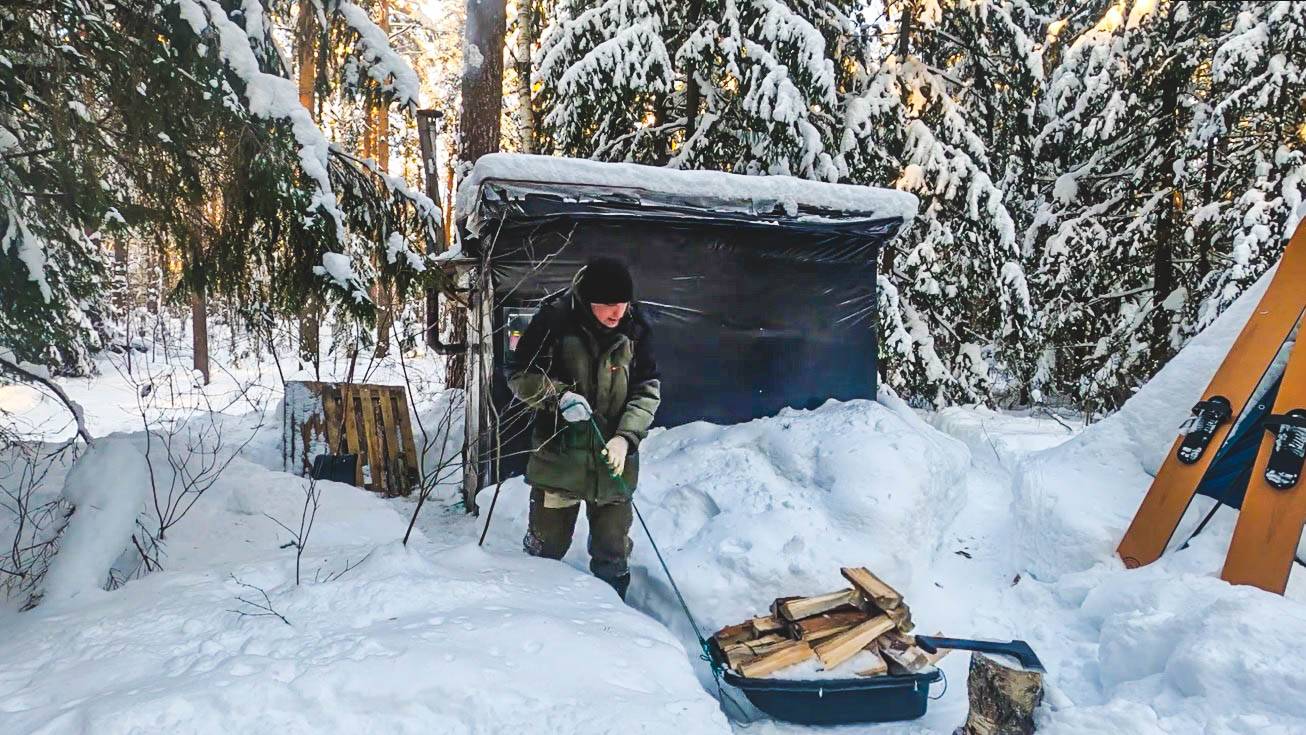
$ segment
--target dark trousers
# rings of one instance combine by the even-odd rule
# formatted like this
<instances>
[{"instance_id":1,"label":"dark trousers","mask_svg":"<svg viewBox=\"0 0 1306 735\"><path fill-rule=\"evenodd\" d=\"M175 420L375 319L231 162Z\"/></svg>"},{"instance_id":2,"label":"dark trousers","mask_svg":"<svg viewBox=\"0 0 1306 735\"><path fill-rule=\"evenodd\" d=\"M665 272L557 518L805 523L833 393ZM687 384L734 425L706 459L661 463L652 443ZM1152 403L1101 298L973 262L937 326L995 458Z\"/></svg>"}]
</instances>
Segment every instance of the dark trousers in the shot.
<instances>
[{"instance_id":1,"label":"dark trousers","mask_svg":"<svg viewBox=\"0 0 1306 735\"><path fill-rule=\"evenodd\" d=\"M590 529L588 548L592 573L612 586L623 599L630 580L628 560L633 545L629 535L633 519L632 504L628 501L609 504L584 503ZM559 495L551 493L552 499L546 503L546 490L536 487L531 490L528 530L524 540L524 548L530 555L553 559L562 559L570 547L581 503L577 502L565 507L557 507Z\"/></svg>"}]
</instances>

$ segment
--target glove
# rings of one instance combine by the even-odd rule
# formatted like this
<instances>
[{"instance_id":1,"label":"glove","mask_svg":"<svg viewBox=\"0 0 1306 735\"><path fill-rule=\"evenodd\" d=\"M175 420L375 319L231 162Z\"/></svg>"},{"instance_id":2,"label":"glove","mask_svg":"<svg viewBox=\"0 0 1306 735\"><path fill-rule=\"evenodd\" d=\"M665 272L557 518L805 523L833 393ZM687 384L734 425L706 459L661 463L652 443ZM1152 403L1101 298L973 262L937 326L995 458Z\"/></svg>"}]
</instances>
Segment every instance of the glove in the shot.
<instances>
[{"instance_id":1,"label":"glove","mask_svg":"<svg viewBox=\"0 0 1306 735\"><path fill-rule=\"evenodd\" d=\"M560 397L559 404L563 417L567 422L574 423L588 421L592 415L592 409L584 396L568 391Z\"/></svg>"},{"instance_id":2,"label":"glove","mask_svg":"<svg viewBox=\"0 0 1306 735\"><path fill-rule=\"evenodd\" d=\"M604 453L606 460L614 475L619 477L623 474L629 448L629 443L623 436L615 436L608 441L605 447Z\"/></svg>"}]
</instances>

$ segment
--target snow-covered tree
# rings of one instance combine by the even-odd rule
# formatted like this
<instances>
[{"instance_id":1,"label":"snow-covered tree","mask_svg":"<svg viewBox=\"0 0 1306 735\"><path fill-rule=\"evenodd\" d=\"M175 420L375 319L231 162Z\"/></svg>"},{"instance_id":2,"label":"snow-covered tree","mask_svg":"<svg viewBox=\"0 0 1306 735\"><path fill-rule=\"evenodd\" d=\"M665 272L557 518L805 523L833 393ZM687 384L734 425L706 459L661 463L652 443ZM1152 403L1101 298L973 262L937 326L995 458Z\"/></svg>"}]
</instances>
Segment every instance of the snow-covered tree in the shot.
<instances>
[{"instance_id":1,"label":"snow-covered tree","mask_svg":"<svg viewBox=\"0 0 1306 735\"><path fill-rule=\"evenodd\" d=\"M439 229L438 211L432 203L369 163L332 144L301 105L273 30L274 12L290 8L245 0L191 0L103 6L79 0L0 9L3 60L15 73L0 75L0 232L4 232L3 302L29 305L0 317L0 344L23 360L86 371L90 351L98 347L97 316L107 308L98 240L111 232L165 249L182 263L178 294L219 294L240 301L250 317L293 312L311 295L328 296L356 318L371 318L367 287L377 279L405 289L426 269L421 257ZM343 0L312 3L340 61L339 86L362 98L410 108L416 101L415 77L359 7ZM10 264L21 267L27 278L16 278Z\"/></svg>"},{"instance_id":2,"label":"snow-covered tree","mask_svg":"<svg viewBox=\"0 0 1306 735\"><path fill-rule=\"evenodd\" d=\"M1029 348L1038 341L1032 328L1033 314L1017 223L1018 212L1007 182L1020 180L1017 142L1026 123L1028 99L1042 80L1038 49L1026 28L1039 26L1039 17L1024 3L903 1L887 3L874 27L880 42L867 45L863 76L847 97L842 152L853 181L892 184L921 198L921 211L910 229L884 254L881 290L886 353L883 360L888 382L930 402L983 401L1020 392L1029 382Z\"/></svg>"},{"instance_id":3,"label":"snow-covered tree","mask_svg":"<svg viewBox=\"0 0 1306 735\"><path fill-rule=\"evenodd\" d=\"M1048 337L1039 372L1052 392L1073 398L1092 409L1118 405L1274 260L1295 223L1301 173L1302 86L1293 60L1302 58L1301 8L1293 3L1193 3L1141 0L1111 5L1069 44L1053 73L1039 110L1045 122L1035 142L1043 177L1046 182L1026 236L1037 252L1036 298L1040 303L1040 329Z\"/></svg>"}]
</instances>

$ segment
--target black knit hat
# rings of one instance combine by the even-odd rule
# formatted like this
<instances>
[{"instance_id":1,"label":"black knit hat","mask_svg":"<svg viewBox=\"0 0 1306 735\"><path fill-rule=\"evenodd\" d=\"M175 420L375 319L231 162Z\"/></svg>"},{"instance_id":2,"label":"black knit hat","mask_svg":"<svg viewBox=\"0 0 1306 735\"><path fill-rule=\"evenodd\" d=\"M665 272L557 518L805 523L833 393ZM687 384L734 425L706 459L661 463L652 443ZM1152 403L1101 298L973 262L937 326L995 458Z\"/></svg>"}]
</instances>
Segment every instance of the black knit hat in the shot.
<instances>
[{"instance_id":1,"label":"black knit hat","mask_svg":"<svg viewBox=\"0 0 1306 735\"><path fill-rule=\"evenodd\" d=\"M633 301L633 280L629 270L622 261L609 257L595 257L588 261L581 273L578 285L578 292L584 302L591 304L607 304L628 303Z\"/></svg>"}]
</instances>

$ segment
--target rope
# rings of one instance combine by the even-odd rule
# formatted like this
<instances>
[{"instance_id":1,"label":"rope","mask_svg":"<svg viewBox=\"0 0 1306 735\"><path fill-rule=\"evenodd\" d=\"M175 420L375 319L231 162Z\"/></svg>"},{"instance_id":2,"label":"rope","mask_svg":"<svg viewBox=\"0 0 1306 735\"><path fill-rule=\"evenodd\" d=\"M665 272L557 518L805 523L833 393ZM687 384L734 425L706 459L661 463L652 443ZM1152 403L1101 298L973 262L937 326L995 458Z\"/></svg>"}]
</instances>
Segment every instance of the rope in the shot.
<instances>
[{"instance_id":1,"label":"rope","mask_svg":"<svg viewBox=\"0 0 1306 735\"><path fill-rule=\"evenodd\" d=\"M609 476L616 480L622 492L629 500L642 529L676 597L681 608L692 628L700 647L700 659L707 663L711 671L717 688L719 701L726 702L732 705L740 716L736 722L745 728L750 715L745 708L725 691L723 681L724 667L712 656L710 647L685 599L633 497L633 493L622 477L613 471L602 454L603 450L596 450L600 461L609 469ZM591 414L588 422L600 445L604 445L602 433Z\"/></svg>"}]
</instances>

